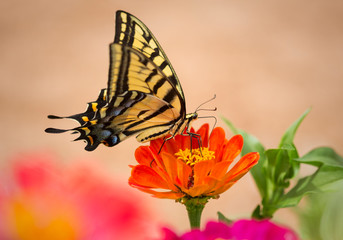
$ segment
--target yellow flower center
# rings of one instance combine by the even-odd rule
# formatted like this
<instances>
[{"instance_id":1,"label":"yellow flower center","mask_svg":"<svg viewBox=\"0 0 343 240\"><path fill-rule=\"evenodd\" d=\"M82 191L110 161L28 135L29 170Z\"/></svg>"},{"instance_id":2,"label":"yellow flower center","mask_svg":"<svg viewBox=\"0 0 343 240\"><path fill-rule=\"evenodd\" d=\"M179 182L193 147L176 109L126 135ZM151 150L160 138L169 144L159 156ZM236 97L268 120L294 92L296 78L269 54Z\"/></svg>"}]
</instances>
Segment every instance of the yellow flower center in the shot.
<instances>
[{"instance_id":1,"label":"yellow flower center","mask_svg":"<svg viewBox=\"0 0 343 240\"><path fill-rule=\"evenodd\" d=\"M175 155L177 158L182 160L187 164L191 166L201 161L205 161L215 159L215 153L214 151L210 151L207 147L203 147L203 148L192 149L192 152L191 150L187 148L185 150L181 150L180 148L179 152L175 153Z\"/></svg>"}]
</instances>

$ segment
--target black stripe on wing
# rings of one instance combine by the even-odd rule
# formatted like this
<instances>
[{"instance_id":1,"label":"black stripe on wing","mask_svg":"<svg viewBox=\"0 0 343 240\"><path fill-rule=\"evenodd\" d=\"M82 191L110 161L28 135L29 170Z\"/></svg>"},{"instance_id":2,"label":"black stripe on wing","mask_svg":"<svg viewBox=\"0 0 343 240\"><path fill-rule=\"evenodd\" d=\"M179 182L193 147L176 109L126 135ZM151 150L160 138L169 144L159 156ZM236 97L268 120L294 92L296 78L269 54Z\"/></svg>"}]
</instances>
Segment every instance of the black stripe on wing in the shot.
<instances>
[{"instance_id":1,"label":"black stripe on wing","mask_svg":"<svg viewBox=\"0 0 343 240\"><path fill-rule=\"evenodd\" d=\"M164 103L151 95L135 91L126 92L112 99L110 103L104 105L102 96L105 94L102 90L99 102L95 101L88 104L97 103L103 106L95 111L93 108L88 108L85 113L78 114L67 117L78 121L82 125L71 129L63 129L49 128L44 131L51 133L61 133L69 131L81 134L74 140L85 140L87 144L85 148L86 150L91 151L97 148L99 144L103 143L107 146L113 146L130 136L146 130L156 128L156 131L152 130L152 134L157 135L160 127L164 127L166 133L180 117L156 123L153 121L149 123L152 119L155 120L158 115L163 115L167 110L171 111L171 106ZM149 107L149 103L152 103L152 98L160 102L161 107L156 110L153 105ZM84 116L93 116L88 121L84 121ZM62 117L50 116L50 118L64 118ZM141 102L146 98L150 98L144 103ZM144 106L148 109L137 110L142 108ZM138 106L136 107L137 104L143 104Z\"/></svg>"},{"instance_id":2,"label":"black stripe on wing","mask_svg":"<svg viewBox=\"0 0 343 240\"><path fill-rule=\"evenodd\" d=\"M140 91L149 94L151 94L169 103L183 115L185 115L185 103L176 86L172 84L165 74L157 67L155 63L150 60L142 53L135 49L114 43L110 45L111 55L111 66L109 72L109 76L107 96L108 101L112 101L112 98L126 91Z\"/></svg>"},{"instance_id":3,"label":"black stripe on wing","mask_svg":"<svg viewBox=\"0 0 343 240\"><path fill-rule=\"evenodd\" d=\"M146 56L149 60L155 63L158 68L162 71L171 83L171 84L175 86L180 95L183 100L184 98L183 91L175 71L162 48L152 33L144 23L134 16L124 11L117 11L116 16L116 23L114 43L117 43L134 49L140 52Z\"/></svg>"}]
</instances>

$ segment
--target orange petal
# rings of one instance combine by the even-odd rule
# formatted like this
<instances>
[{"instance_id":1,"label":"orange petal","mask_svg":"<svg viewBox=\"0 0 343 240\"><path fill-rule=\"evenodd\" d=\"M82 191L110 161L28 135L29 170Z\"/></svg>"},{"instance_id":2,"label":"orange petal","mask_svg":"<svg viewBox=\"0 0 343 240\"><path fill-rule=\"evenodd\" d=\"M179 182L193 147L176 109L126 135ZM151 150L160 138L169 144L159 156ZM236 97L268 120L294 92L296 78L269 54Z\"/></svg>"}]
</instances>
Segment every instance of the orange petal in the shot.
<instances>
[{"instance_id":1,"label":"orange petal","mask_svg":"<svg viewBox=\"0 0 343 240\"><path fill-rule=\"evenodd\" d=\"M160 176L164 177L168 176L167 171L166 173L164 163L161 156L161 153L159 154L155 151L151 149L151 153L154 159L154 163L148 166L150 167L156 171Z\"/></svg>"},{"instance_id":2,"label":"orange petal","mask_svg":"<svg viewBox=\"0 0 343 240\"><path fill-rule=\"evenodd\" d=\"M162 192L156 191L152 189L136 186L132 186L143 192L148 193L153 195L153 197L168 199L178 199L186 195L180 192L171 192L173 191Z\"/></svg>"},{"instance_id":3,"label":"orange petal","mask_svg":"<svg viewBox=\"0 0 343 240\"><path fill-rule=\"evenodd\" d=\"M198 185L203 184L204 180L204 179L209 173L212 169L213 165L214 167L214 162L212 161L202 161L195 164L193 170L194 168L194 187L196 187Z\"/></svg>"},{"instance_id":4,"label":"orange petal","mask_svg":"<svg viewBox=\"0 0 343 240\"><path fill-rule=\"evenodd\" d=\"M223 153L223 160L232 162L240 153L242 149L243 145L243 137L240 135L235 135L228 141L224 148Z\"/></svg>"},{"instance_id":5,"label":"orange petal","mask_svg":"<svg viewBox=\"0 0 343 240\"><path fill-rule=\"evenodd\" d=\"M224 177L225 173L226 174L229 167L231 163L230 161L223 161L215 164L210 174L210 176L211 176L215 177L219 179L223 177Z\"/></svg>"},{"instance_id":6,"label":"orange petal","mask_svg":"<svg viewBox=\"0 0 343 240\"><path fill-rule=\"evenodd\" d=\"M222 127L216 127L212 132L212 133L209 140L209 150L214 151L215 153L215 157L216 161L220 161L220 160L222 156L222 149L224 145L225 139L225 133Z\"/></svg>"},{"instance_id":7,"label":"orange petal","mask_svg":"<svg viewBox=\"0 0 343 240\"><path fill-rule=\"evenodd\" d=\"M249 171L255 164L257 164L259 157L259 153L257 152L252 152L243 156L227 174L225 175L226 181L236 181Z\"/></svg>"},{"instance_id":8,"label":"orange petal","mask_svg":"<svg viewBox=\"0 0 343 240\"><path fill-rule=\"evenodd\" d=\"M186 135L187 136L177 135L175 138L175 140L179 142L180 144L181 149L184 150L187 148L190 149L190 145L191 137ZM197 140L194 138L192 138L192 148L197 148L198 146ZM189 131L194 133L194 129L192 127ZM186 134L186 131L183 133Z\"/></svg>"},{"instance_id":9,"label":"orange petal","mask_svg":"<svg viewBox=\"0 0 343 240\"><path fill-rule=\"evenodd\" d=\"M209 125L207 122L205 125L204 123L196 133L199 134L200 134L202 142L202 147L208 147L209 131Z\"/></svg>"},{"instance_id":10,"label":"orange petal","mask_svg":"<svg viewBox=\"0 0 343 240\"><path fill-rule=\"evenodd\" d=\"M137 148L135 152L135 157L138 163L142 165L150 166L150 165L154 160L154 158L148 146L141 146Z\"/></svg>"},{"instance_id":11,"label":"orange petal","mask_svg":"<svg viewBox=\"0 0 343 240\"><path fill-rule=\"evenodd\" d=\"M207 190L205 193L206 195L211 192L217 187L220 182L219 179L209 176L206 176L204 179L204 183L206 184L208 189Z\"/></svg>"},{"instance_id":12,"label":"orange petal","mask_svg":"<svg viewBox=\"0 0 343 240\"><path fill-rule=\"evenodd\" d=\"M173 148L173 143L171 146L170 144L175 141L172 139L171 139L167 141L163 144L164 140L163 138L160 138L150 141L150 146L156 153L160 152L171 152ZM169 135L168 135L164 138L168 138L171 136ZM163 146L161 150L161 148L162 144Z\"/></svg>"},{"instance_id":13,"label":"orange petal","mask_svg":"<svg viewBox=\"0 0 343 240\"><path fill-rule=\"evenodd\" d=\"M178 193L172 192L156 192L153 196L158 198L169 199L176 199L174 200L181 198L186 195L184 193L176 192Z\"/></svg>"},{"instance_id":14,"label":"orange petal","mask_svg":"<svg viewBox=\"0 0 343 240\"><path fill-rule=\"evenodd\" d=\"M201 142L202 142L201 136L202 135L198 136L193 127L192 127L190 132L196 134L192 136L194 137L190 137L189 135L190 140L192 140L192 149L196 149L200 147Z\"/></svg>"},{"instance_id":15,"label":"orange petal","mask_svg":"<svg viewBox=\"0 0 343 240\"><path fill-rule=\"evenodd\" d=\"M212 196L220 194L226 191L236 183L234 182L229 182L223 185L218 184L219 187L214 191L209 194L208 195Z\"/></svg>"},{"instance_id":16,"label":"orange petal","mask_svg":"<svg viewBox=\"0 0 343 240\"><path fill-rule=\"evenodd\" d=\"M199 185L195 187L193 187L185 191L186 193L192 197L196 197L202 195L206 192L208 191L208 185L206 184L202 184L204 185Z\"/></svg>"},{"instance_id":17,"label":"orange petal","mask_svg":"<svg viewBox=\"0 0 343 240\"><path fill-rule=\"evenodd\" d=\"M168 184L168 188L174 191L179 191L177 190L183 186L183 185L182 179L180 179L180 172L178 161L174 156L168 153L162 151L161 156L162 162L161 166L157 165L156 168L153 168L156 173L162 177L167 183ZM183 170L187 172L190 172L189 171ZM189 175L188 173L187 178L187 180ZM182 178L184 176L182 175L181 175Z\"/></svg>"},{"instance_id":18,"label":"orange petal","mask_svg":"<svg viewBox=\"0 0 343 240\"><path fill-rule=\"evenodd\" d=\"M177 176L177 167L176 158L172 155L168 153L164 152L160 154L161 155L165 168L166 171L173 184L175 184Z\"/></svg>"},{"instance_id":19,"label":"orange petal","mask_svg":"<svg viewBox=\"0 0 343 240\"><path fill-rule=\"evenodd\" d=\"M164 146L163 151L165 151L171 154L174 154L179 151L180 147L180 145L175 139L174 137L173 139L171 139L165 142L165 148Z\"/></svg>"},{"instance_id":20,"label":"orange petal","mask_svg":"<svg viewBox=\"0 0 343 240\"><path fill-rule=\"evenodd\" d=\"M175 143L177 144L178 149L180 149L184 150L184 144L183 146L184 142L183 144L184 140L184 137L180 135L177 135L173 138L175 139Z\"/></svg>"},{"instance_id":21,"label":"orange petal","mask_svg":"<svg viewBox=\"0 0 343 240\"><path fill-rule=\"evenodd\" d=\"M180 149L184 150L186 147L185 145L184 147L186 137L178 134L178 136L177 134L174 138L176 143L177 142L179 145L179 149Z\"/></svg>"},{"instance_id":22,"label":"orange petal","mask_svg":"<svg viewBox=\"0 0 343 240\"><path fill-rule=\"evenodd\" d=\"M163 142L163 138L157 138L159 139L151 140L150 143L150 148L151 148L156 152L158 152Z\"/></svg>"},{"instance_id":23,"label":"orange petal","mask_svg":"<svg viewBox=\"0 0 343 240\"><path fill-rule=\"evenodd\" d=\"M183 161L179 159L176 159L177 167L177 171L178 179L180 180L182 189L187 189L188 187L189 179L192 172L192 168Z\"/></svg>"},{"instance_id":24,"label":"orange petal","mask_svg":"<svg viewBox=\"0 0 343 240\"><path fill-rule=\"evenodd\" d=\"M181 136L182 138L182 142L181 140L182 145L182 149L184 150L186 149L190 149L190 137L188 136Z\"/></svg>"},{"instance_id":25,"label":"orange petal","mask_svg":"<svg viewBox=\"0 0 343 240\"><path fill-rule=\"evenodd\" d=\"M138 165L133 168L131 172L131 176L129 180L129 183L135 184L135 183L141 186L148 187L156 188L169 189L168 187L168 183L159 175L152 169L151 168L144 165Z\"/></svg>"}]
</instances>

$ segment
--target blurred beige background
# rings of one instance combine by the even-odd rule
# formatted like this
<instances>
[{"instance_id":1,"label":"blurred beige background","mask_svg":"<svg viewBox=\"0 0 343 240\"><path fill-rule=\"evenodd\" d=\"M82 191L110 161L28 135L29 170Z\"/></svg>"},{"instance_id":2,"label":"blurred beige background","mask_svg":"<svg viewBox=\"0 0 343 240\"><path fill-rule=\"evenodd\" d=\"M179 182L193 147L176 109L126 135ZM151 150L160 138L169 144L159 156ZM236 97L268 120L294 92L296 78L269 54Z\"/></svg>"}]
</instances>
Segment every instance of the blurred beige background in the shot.
<instances>
[{"instance_id":1,"label":"blurred beige background","mask_svg":"<svg viewBox=\"0 0 343 240\"><path fill-rule=\"evenodd\" d=\"M1 1L0 6L0 60L1 84L0 88L1 120L1 142L0 147L2 164L16 152L50 150L66 162L82 159L99 162L107 173L115 179L127 179L130 173L129 164L135 164L133 153L139 145L133 137L113 148L99 147L95 152L85 152L83 142L70 142L74 137L69 134L49 135L44 132L45 127L66 127L77 126L73 121L50 120L45 117L49 114L66 115L83 112L88 102L96 99L100 89L106 87L109 61L108 44L114 39L114 14L117 9L126 10L141 19L155 35L166 52L180 79L186 96L188 112L193 111L198 105L216 94L218 98L210 105L218 107L217 116L225 116L238 126L257 136L268 148L276 147L285 129L308 108L313 107L311 112L300 127L295 140L301 155L317 146L327 145L335 148L338 153L343 154L343 114L342 110L343 64L343 2L338 0L328 1L321 0L287 1L153 1L67 0L53 1L35 0L31 1L18 0L14 1ZM218 210L232 218L248 216L259 201L258 194L249 174L218 200L212 200L204 211L204 219L215 218ZM161 200L139 193L142 199L148 201L163 221L180 230L189 228L184 207L169 200ZM294 226L296 222L290 222L291 210L282 210L276 214L276 219ZM199 119L196 127L206 121ZM218 126L226 126L220 120Z\"/></svg>"}]
</instances>

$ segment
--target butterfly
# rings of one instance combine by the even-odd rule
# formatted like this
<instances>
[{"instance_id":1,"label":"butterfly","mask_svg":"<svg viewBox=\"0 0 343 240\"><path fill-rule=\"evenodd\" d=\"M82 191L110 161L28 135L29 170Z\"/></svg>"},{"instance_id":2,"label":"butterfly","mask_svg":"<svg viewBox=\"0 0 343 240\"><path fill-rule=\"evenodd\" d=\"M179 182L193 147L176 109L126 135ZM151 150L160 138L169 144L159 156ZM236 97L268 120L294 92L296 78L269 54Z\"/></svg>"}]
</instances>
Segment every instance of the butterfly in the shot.
<instances>
[{"instance_id":1,"label":"butterfly","mask_svg":"<svg viewBox=\"0 0 343 240\"><path fill-rule=\"evenodd\" d=\"M101 90L97 101L89 102L86 112L65 117L51 115L47 118L54 119L68 118L78 121L80 126L70 129L47 128L45 131L49 133L60 133L71 131L81 134L75 140L85 140L87 144L85 150L92 151L97 148L101 143L107 146L115 146L130 136L135 135L138 141L143 143L158 138L165 137L165 141L173 137L177 134L185 134L194 137L200 137L188 131L192 121L198 118L197 112L186 114L185 97L177 76L172 66L157 40L143 22L134 16L124 11L116 11L115 41L110 45L110 56L109 77L107 88Z\"/></svg>"}]
</instances>

